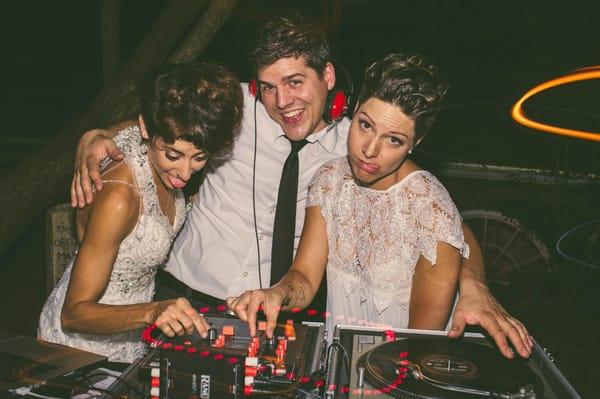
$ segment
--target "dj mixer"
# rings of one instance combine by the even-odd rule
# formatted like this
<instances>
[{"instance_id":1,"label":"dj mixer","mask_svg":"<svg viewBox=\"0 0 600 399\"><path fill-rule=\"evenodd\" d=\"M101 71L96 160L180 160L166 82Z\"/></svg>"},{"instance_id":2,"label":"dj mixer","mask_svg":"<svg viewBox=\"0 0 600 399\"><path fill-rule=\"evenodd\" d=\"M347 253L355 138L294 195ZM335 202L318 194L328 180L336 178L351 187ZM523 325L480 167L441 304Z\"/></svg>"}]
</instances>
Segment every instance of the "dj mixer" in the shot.
<instances>
[{"instance_id":1,"label":"dj mixer","mask_svg":"<svg viewBox=\"0 0 600 399\"><path fill-rule=\"evenodd\" d=\"M139 367L139 378L144 381L148 397L152 399L182 398L219 399L251 397L302 397L303 393L309 397L314 395L322 387L325 340L325 330L322 323L306 323L296 324L291 320L277 326L273 338L267 339L265 332L266 322L259 322L257 336L251 337L246 323L234 318L216 317L205 317L211 325L206 339L198 335L165 338L155 329L147 329L143 338L151 344L152 350Z\"/></svg>"}]
</instances>

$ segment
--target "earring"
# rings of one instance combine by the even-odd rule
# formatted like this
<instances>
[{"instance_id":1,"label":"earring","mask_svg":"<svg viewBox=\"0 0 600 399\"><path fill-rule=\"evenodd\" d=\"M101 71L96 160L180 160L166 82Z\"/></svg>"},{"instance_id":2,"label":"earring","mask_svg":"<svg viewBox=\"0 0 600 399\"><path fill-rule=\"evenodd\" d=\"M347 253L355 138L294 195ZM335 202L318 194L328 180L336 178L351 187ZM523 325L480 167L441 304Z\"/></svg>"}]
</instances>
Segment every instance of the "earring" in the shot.
<instances>
[{"instance_id":1,"label":"earring","mask_svg":"<svg viewBox=\"0 0 600 399\"><path fill-rule=\"evenodd\" d=\"M408 150L408 154L412 154L412 148Z\"/></svg>"}]
</instances>

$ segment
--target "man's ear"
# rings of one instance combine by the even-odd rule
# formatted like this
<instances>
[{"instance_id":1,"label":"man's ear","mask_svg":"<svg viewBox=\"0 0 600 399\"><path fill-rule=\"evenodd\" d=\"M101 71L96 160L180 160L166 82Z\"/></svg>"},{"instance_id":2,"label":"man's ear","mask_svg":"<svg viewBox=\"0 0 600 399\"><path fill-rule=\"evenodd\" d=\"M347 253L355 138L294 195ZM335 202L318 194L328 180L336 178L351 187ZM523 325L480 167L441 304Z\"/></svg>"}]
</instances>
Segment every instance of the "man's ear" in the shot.
<instances>
[{"instance_id":1,"label":"man's ear","mask_svg":"<svg viewBox=\"0 0 600 399\"><path fill-rule=\"evenodd\" d=\"M323 71L323 78L327 84L327 88L328 90L332 90L335 86L336 78L335 69L332 63L331 62L327 62Z\"/></svg>"},{"instance_id":2,"label":"man's ear","mask_svg":"<svg viewBox=\"0 0 600 399\"><path fill-rule=\"evenodd\" d=\"M141 114L138 119L138 120L142 138L148 140L149 138L148 132L147 132L144 120Z\"/></svg>"}]
</instances>

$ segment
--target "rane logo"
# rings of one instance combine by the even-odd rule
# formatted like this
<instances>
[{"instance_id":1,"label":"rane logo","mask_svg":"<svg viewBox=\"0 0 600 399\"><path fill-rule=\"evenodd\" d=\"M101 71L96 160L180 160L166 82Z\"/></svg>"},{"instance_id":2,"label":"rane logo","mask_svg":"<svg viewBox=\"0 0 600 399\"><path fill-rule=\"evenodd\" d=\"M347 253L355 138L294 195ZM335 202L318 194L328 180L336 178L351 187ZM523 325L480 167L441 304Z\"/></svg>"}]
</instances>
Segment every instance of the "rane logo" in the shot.
<instances>
[{"instance_id":1,"label":"rane logo","mask_svg":"<svg viewBox=\"0 0 600 399\"><path fill-rule=\"evenodd\" d=\"M209 399L210 397L210 375L201 375L200 384L200 398L203 399Z\"/></svg>"}]
</instances>

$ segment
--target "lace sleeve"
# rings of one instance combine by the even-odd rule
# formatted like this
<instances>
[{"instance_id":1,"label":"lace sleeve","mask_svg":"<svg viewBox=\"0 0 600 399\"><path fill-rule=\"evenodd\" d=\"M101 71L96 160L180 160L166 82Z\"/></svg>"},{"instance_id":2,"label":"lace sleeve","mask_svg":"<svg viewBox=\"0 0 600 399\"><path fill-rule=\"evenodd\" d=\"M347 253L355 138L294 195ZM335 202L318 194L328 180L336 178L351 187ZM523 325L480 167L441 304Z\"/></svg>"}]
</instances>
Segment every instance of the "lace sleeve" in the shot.
<instances>
[{"instance_id":1,"label":"lace sleeve","mask_svg":"<svg viewBox=\"0 0 600 399\"><path fill-rule=\"evenodd\" d=\"M423 175L422 182L426 187L427 195L421 200L417 210L416 226L420 236L419 243L421 254L430 262L435 265L437 258L437 246L439 242L444 242L458 249L462 257L469 258L469 245L465 242L462 227L462 219L459 212L446 189L433 175Z\"/></svg>"},{"instance_id":2,"label":"lace sleeve","mask_svg":"<svg viewBox=\"0 0 600 399\"><path fill-rule=\"evenodd\" d=\"M333 182L332 181L332 174L337 169L332 162L327 162L316 173L308 187L308 198L305 207L318 206L323 210L325 207L325 198L324 194L331 191Z\"/></svg>"}]
</instances>

